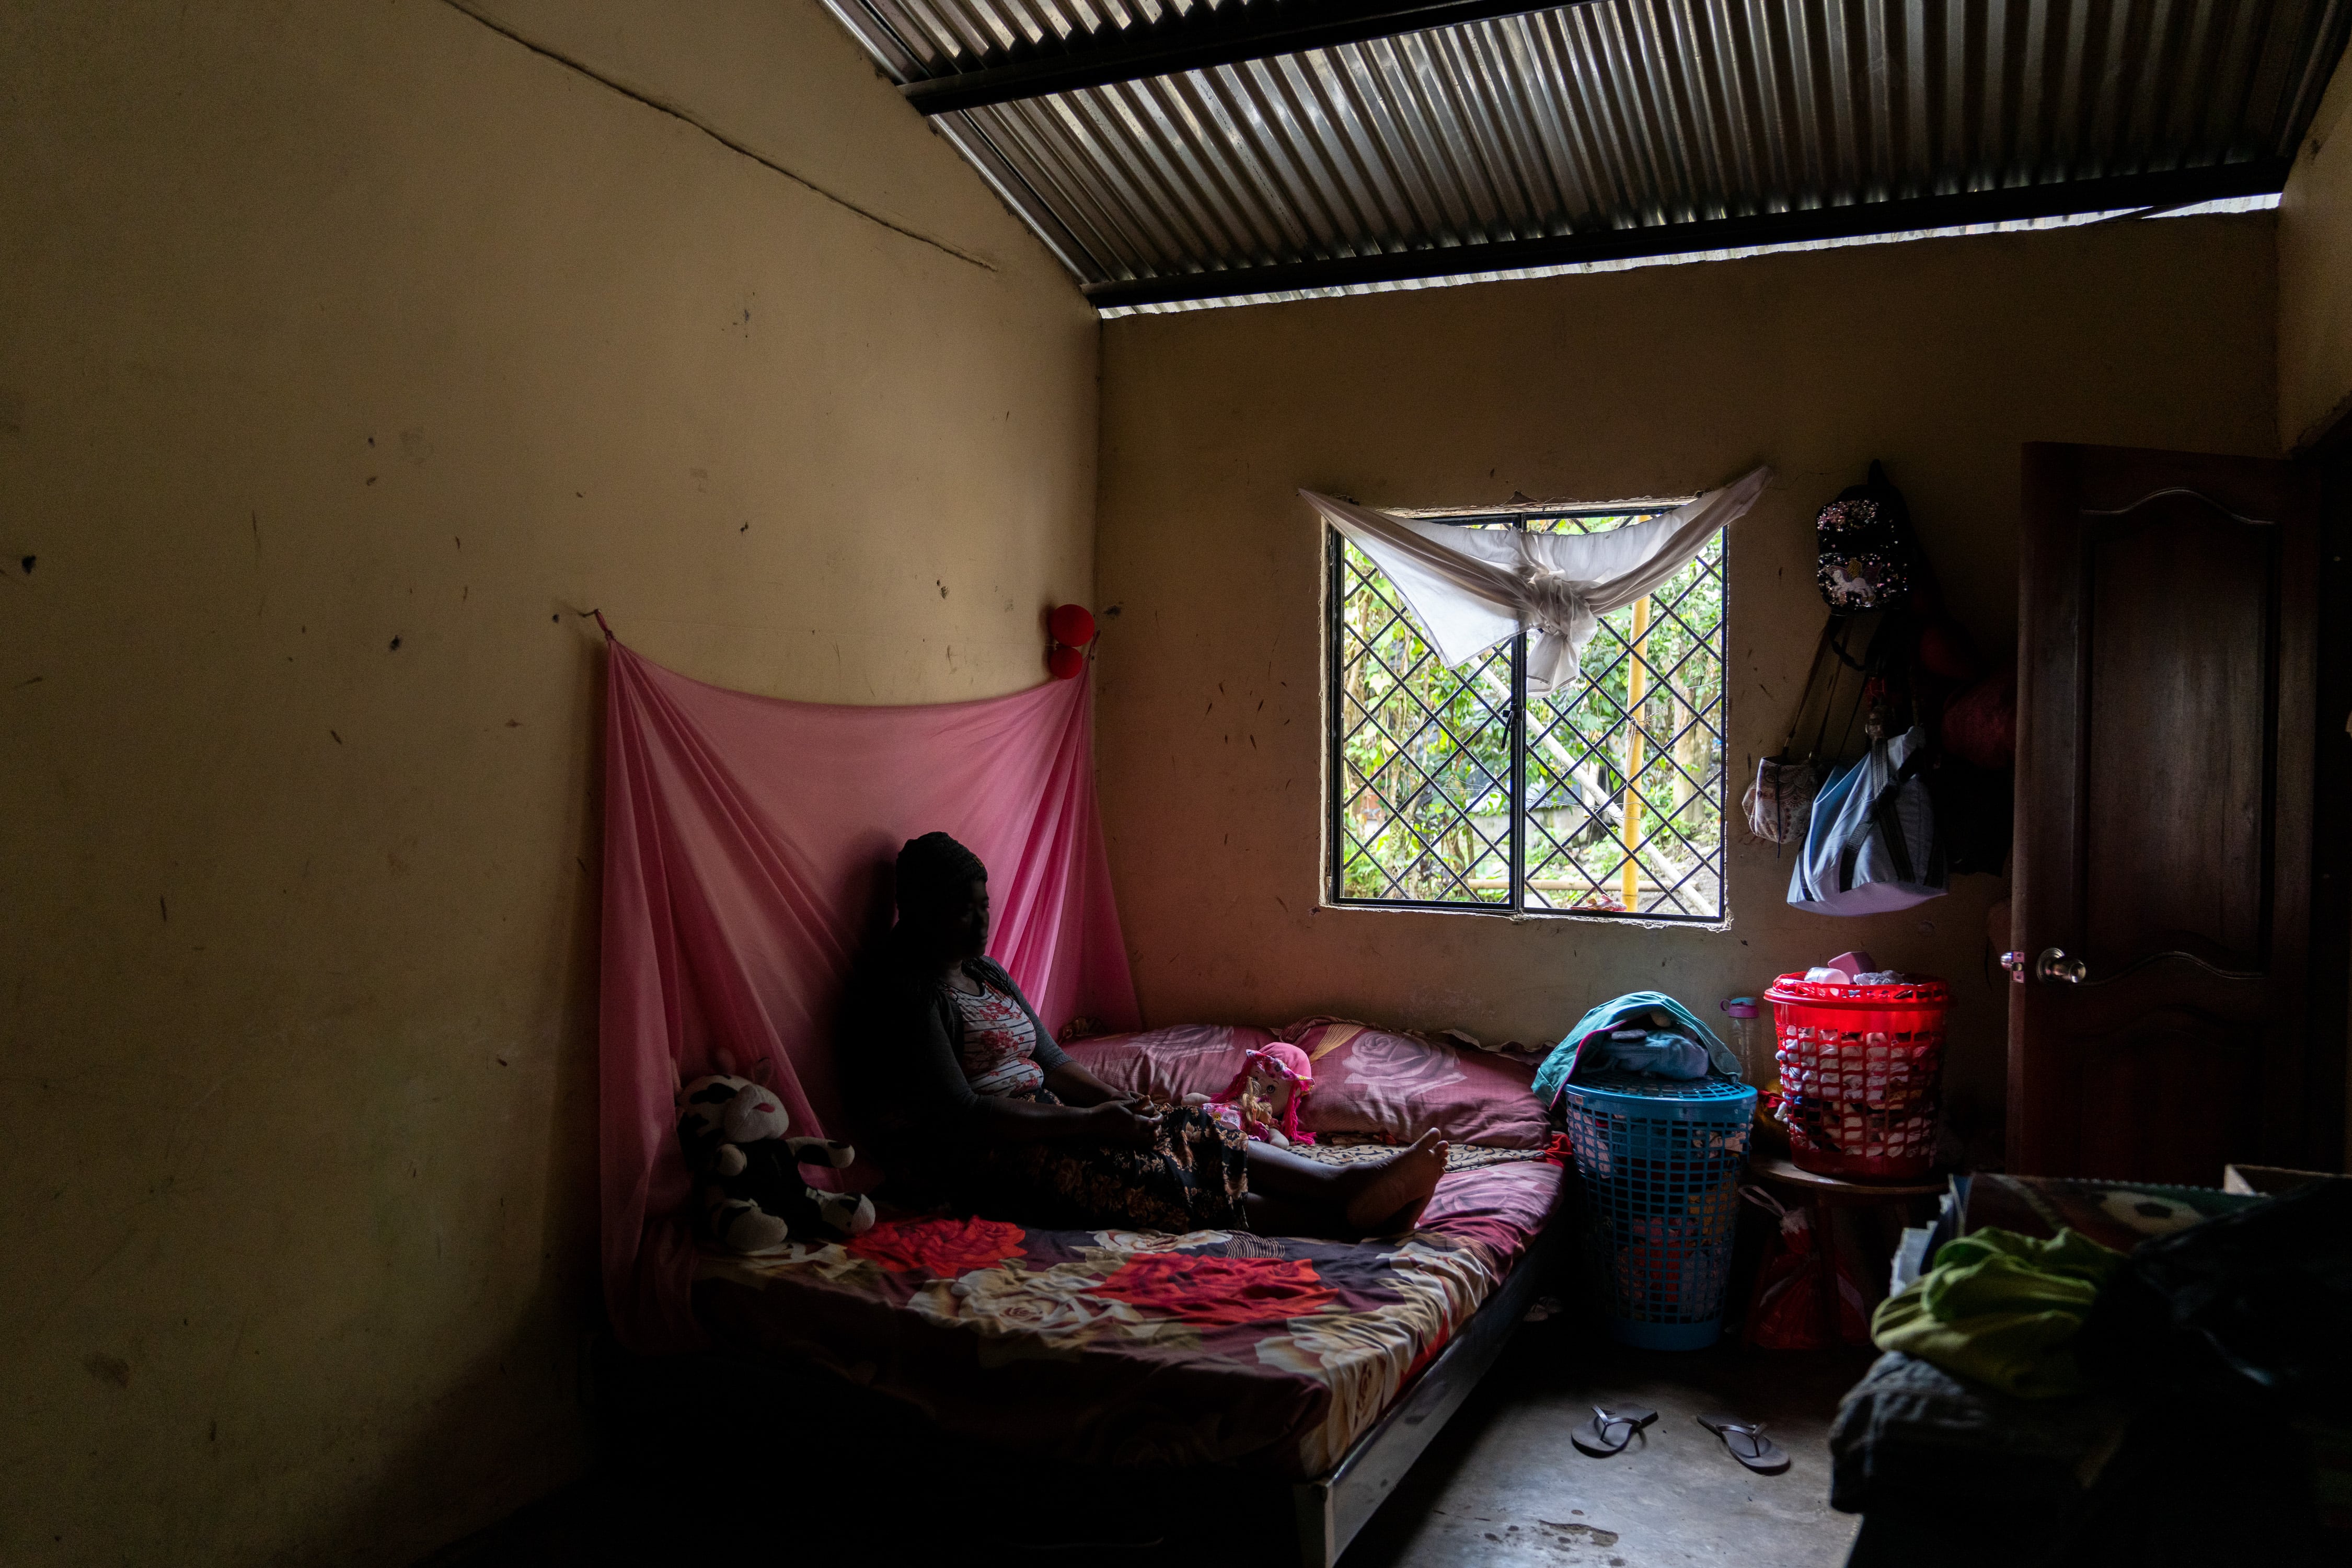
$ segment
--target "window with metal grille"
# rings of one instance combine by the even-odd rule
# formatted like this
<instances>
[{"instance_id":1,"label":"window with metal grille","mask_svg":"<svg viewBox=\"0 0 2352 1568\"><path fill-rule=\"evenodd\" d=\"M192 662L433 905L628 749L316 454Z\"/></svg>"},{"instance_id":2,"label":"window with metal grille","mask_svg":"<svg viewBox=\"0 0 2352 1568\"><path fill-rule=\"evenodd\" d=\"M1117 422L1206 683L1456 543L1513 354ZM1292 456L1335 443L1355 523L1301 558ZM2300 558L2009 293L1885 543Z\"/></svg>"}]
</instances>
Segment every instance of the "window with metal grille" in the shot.
<instances>
[{"instance_id":1,"label":"window with metal grille","mask_svg":"<svg viewBox=\"0 0 2352 1568\"><path fill-rule=\"evenodd\" d=\"M1582 657L1580 677L1554 693L1530 698L1526 688L1527 635L1521 634L1458 668L1444 667L1393 586L1368 556L1329 530L1329 898L1338 904L1615 916L1654 921L1719 921L1724 914L1725 710L1722 535L1649 598L1608 614ZM1469 527L1593 532L1654 516L1621 510L1574 513L1519 513L1437 520Z\"/></svg>"}]
</instances>

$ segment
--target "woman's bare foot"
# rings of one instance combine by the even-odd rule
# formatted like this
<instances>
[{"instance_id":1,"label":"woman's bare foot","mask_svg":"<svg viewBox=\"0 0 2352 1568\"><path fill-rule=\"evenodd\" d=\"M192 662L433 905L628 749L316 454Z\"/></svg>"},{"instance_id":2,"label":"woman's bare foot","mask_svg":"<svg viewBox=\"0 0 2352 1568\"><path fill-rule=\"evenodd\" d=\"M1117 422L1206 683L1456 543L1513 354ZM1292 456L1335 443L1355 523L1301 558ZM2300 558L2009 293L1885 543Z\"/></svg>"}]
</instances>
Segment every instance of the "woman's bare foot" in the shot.
<instances>
[{"instance_id":1,"label":"woman's bare foot","mask_svg":"<svg viewBox=\"0 0 2352 1568\"><path fill-rule=\"evenodd\" d=\"M1377 1165L1359 1168L1363 1179L1346 1198L1345 1219L1349 1226L1369 1234L1387 1235L1411 1227L1424 1208L1444 1172L1449 1145L1435 1131L1424 1133L1414 1144Z\"/></svg>"}]
</instances>

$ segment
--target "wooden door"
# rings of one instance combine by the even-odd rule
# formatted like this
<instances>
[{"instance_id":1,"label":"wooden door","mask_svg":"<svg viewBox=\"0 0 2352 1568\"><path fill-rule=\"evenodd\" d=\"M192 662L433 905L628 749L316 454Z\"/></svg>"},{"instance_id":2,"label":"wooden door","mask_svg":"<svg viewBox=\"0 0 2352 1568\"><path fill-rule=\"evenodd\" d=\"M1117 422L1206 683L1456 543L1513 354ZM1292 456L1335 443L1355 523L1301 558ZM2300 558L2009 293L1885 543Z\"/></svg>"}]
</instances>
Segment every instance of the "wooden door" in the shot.
<instances>
[{"instance_id":1,"label":"wooden door","mask_svg":"<svg viewBox=\"0 0 2352 1568\"><path fill-rule=\"evenodd\" d=\"M2286 462L2078 446L2025 447L2018 748L2007 1158L2011 1172L2219 1184L2224 1161L2294 1163L2333 1141L2318 1118L2342 1118L2341 1103L2315 1104L2305 1027L2311 889L2319 496L2315 471Z\"/></svg>"}]
</instances>

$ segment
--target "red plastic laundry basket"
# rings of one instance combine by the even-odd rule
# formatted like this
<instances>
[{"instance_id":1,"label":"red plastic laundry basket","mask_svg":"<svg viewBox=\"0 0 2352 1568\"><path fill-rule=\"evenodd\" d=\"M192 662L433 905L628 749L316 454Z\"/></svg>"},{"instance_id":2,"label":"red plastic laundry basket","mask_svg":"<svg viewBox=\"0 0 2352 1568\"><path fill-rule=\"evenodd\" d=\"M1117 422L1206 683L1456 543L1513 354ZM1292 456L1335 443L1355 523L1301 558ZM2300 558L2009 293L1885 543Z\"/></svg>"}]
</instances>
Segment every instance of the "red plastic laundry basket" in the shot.
<instances>
[{"instance_id":1,"label":"red plastic laundry basket","mask_svg":"<svg viewBox=\"0 0 2352 1568\"><path fill-rule=\"evenodd\" d=\"M1782 975L1766 995L1775 1008L1778 1068L1784 1097L1775 1114L1789 1130L1793 1161L1804 1170L1835 1176L1916 1177L1932 1167L1948 992L1941 981L1922 976L1896 984L1849 984L1812 982L1797 973Z\"/></svg>"}]
</instances>

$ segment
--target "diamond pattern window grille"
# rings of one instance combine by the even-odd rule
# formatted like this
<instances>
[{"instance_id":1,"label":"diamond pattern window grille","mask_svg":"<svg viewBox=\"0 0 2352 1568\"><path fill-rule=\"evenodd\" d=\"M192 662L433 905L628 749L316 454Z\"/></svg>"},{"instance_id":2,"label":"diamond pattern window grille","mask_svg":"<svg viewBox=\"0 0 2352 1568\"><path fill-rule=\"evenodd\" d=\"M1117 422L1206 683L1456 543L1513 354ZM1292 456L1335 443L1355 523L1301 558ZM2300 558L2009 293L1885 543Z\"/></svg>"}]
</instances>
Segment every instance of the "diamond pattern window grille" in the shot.
<instances>
[{"instance_id":1,"label":"diamond pattern window grille","mask_svg":"<svg viewBox=\"0 0 2352 1568\"><path fill-rule=\"evenodd\" d=\"M1335 531L1331 531L1331 895L1336 902L1716 921L1724 915L1725 709L1722 535L1644 602L1610 613L1583 655L1581 679L1570 689L1533 699L1525 691L1526 637L1513 638L1457 669L1444 667L1385 574ZM1460 520L1462 526L1591 533L1654 515L1618 511L1568 515L1520 514Z\"/></svg>"}]
</instances>

